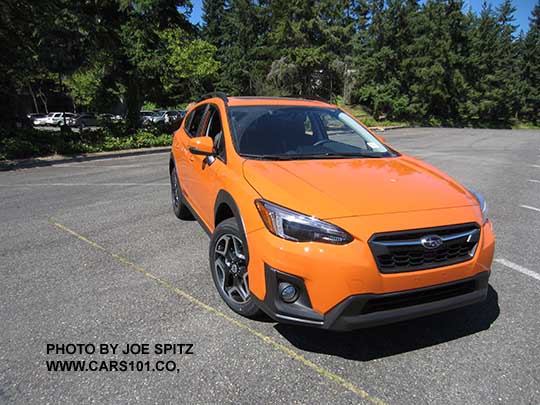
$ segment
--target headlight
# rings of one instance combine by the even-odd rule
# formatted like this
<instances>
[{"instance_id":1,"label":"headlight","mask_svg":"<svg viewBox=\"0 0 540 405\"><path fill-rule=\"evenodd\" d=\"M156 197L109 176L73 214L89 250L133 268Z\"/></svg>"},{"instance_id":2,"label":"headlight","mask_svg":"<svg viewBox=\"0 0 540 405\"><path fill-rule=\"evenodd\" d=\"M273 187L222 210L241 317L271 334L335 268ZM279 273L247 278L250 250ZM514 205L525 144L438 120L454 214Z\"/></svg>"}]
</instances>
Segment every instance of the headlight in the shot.
<instances>
[{"instance_id":1,"label":"headlight","mask_svg":"<svg viewBox=\"0 0 540 405\"><path fill-rule=\"evenodd\" d=\"M312 217L304 215L261 199L255 201L256 206L268 230L275 235L288 240L299 242L319 242L335 244L346 244L352 241L353 237L339 227Z\"/></svg>"},{"instance_id":2,"label":"headlight","mask_svg":"<svg viewBox=\"0 0 540 405\"><path fill-rule=\"evenodd\" d=\"M483 218L483 223L487 222L488 216L488 212L486 199L479 193L474 191L469 190L475 197L477 200L480 206Z\"/></svg>"}]
</instances>

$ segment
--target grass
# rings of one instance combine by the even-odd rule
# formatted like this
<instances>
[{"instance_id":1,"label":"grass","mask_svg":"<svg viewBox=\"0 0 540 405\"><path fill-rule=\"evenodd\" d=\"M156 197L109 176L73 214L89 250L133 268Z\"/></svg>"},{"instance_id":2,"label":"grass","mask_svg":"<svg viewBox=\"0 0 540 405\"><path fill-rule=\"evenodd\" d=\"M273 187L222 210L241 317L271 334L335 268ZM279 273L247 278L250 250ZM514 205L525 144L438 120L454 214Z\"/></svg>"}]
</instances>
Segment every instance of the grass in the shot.
<instances>
[{"instance_id":1,"label":"grass","mask_svg":"<svg viewBox=\"0 0 540 405\"><path fill-rule=\"evenodd\" d=\"M413 126L417 125L428 126L445 126L445 123L433 122L426 122L418 123L403 121L381 120L377 120L371 115L360 105L344 105L340 104L343 108L362 121L366 125L370 127L383 127L406 126ZM540 125L538 122L537 124L528 122L515 121L510 124L507 124L506 128L510 129L540 129ZM483 127L488 128L496 128L501 126L493 125L480 125L476 126L471 124L465 126L475 127L479 128ZM452 127L457 125L451 123L446 123L446 126ZM460 124L456 127L462 127Z\"/></svg>"},{"instance_id":2,"label":"grass","mask_svg":"<svg viewBox=\"0 0 540 405\"><path fill-rule=\"evenodd\" d=\"M359 105L341 105L344 109L360 120L366 125L370 127L383 127L404 126L408 126L411 124L408 122L401 121L383 120L377 120L371 115L367 112Z\"/></svg>"},{"instance_id":3,"label":"grass","mask_svg":"<svg viewBox=\"0 0 540 405\"><path fill-rule=\"evenodd\" d=\"M512 129L540 129L540 124L528 123L519 121L512 124Z\"/></svg>"}]
</instances>

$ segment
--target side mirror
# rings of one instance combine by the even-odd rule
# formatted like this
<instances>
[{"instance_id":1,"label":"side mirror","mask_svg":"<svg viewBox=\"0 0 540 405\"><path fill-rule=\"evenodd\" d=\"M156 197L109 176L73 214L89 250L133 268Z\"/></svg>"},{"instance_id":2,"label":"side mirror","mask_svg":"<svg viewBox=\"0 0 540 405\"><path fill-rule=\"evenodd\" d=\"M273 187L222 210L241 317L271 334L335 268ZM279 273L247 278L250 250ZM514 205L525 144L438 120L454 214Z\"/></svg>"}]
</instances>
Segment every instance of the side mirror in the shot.
<instances>
[{"instance_id":1,"label":"side mirror","mask_svg":"<svg viewBox=\"0 0 540 405\"><path fill-rule=\"evenodd\" d=\"M386 138L382 137L384 136L378 135L377 134L378 139L383 143L386 144L387 142Z\"/></svg>"},{"instance_id":2,"label":"side mirror","mask_svg":"<svg viewBox=\"0 0 540 405\"><path fill-rule=\"evenodd\" d=\"M214 156L214 143L212 137L194 137L189 140L189 151L193 154L197 155L210 156Z\"/></svg>"}]
</instances>

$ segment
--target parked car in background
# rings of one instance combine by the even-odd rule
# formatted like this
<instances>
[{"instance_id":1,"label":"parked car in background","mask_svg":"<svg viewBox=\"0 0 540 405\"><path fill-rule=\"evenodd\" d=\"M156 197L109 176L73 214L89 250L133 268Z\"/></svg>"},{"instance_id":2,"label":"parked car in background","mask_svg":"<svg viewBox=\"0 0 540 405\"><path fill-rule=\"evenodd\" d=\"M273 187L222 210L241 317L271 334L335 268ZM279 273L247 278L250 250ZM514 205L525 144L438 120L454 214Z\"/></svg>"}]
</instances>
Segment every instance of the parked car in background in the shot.
<instances>
[{"instance_id":1,"label":"parked car in background","mask_svg":"<svg viewBox=\"0 0 540 405\"><path fill-rule=\"evenodd\" d=\"M30 113L26 115L27 118L33 121L34 120L40 118L46 117L46 114L38 113Z\"/></svg>"},{"instance_id":2,"label":"parked car in background","mask_svg":"<svg viewBox=\"0 0 540 405\"><path fill-rule=\"evenodd\" d=\"M38 117L32 118L32 122L34 126L42 126L47 125L48 119L52 117L53 113L51 113Z\"/></svg>"},{"instance_id":3,"label":"parked car in background","mask_svg":"<svg viewBox=\"0 0 540 405\"><path fill-rule=\"evenodd\" d=\"M156 124L159 123L164 123L166 124L175 122L181 120L185 114L185 112L184 111L172 110L162 110L157 112L157 114L152 117L151 116L151 121Z\"/></svg>"},{"instance_id":4,"label":"parked car in background","mask_svg":"<svg viewBox=\"0 0 540 405\"><path fill-rule=\"evenodd\" d=\"M103 113L98 115L98 122L105 122L103 123L110 122L117 122L122 120L123 119L121 115L116 115L109 113Z\"/></svg>"},{"instance_id":5,"label":"parked car in background","mask_svg":"<svg viewBox=\"0 0 540 405\"><path fill-rule=\"evenodd\" d=\"M48 114L44 121L46 123L43 125L56 126L60 126L64 124L64 120L67 123L68 118L71 118L75 117L75 114L67 112L66 113L60 112L53 112Z\"/></svg>"},{"instance_id":6,"label":"parked car in background","mask_svg":"<svg viewBox=\"0 0 540 405\"><path fill-rule=\"evenodd\" d=\"M98 119L95 113L86 113L82 113L68 119L67 124L72 127L83 127L81 128L92 126L98 126Z\"/></svg>"},{"instance_id":7,"label":"parked car in background","mask_svg":"<svg viewBox=\"0 0 540 405\"><path fill-rule=\"evenodd\" d=\"M158 112L146 110L145 112L144 110L140 112L140 120L142 125L148 125L152 123L153 123L154 118L158 117L159 116Z\"/></svg>"},{"instance_id":8,"label":"parked car in background","mask_svg":"<svg viewBox=\"0 0 540 405\"><path fill-rule=\"evenodd\" d=\"M153 123L157 123L164 122L168 112L167 110L159 110L161 111L157 111L151 118L150 116L150 121Z\"/></svg>"},{"instance_id":9,"label":"parked car in background","mask_svg":"<svg viewBox=\"0 0 540 405\"><path fill-rule=\"evenodd\" d=\"M179 111L176 110L172 111L168 111L166 115L165 122L168 123L176 122L181 120L185 114L183 111Z\"/></svg>"}]
</instances>

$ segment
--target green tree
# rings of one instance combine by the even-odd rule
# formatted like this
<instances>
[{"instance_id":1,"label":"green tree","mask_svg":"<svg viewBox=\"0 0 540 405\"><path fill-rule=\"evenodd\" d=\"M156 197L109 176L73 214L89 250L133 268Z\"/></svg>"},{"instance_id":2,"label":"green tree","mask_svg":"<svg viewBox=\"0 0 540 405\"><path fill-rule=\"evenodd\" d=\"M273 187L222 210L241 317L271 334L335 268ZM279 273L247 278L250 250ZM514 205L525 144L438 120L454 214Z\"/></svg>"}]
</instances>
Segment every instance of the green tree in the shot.
<instances>
[{"instance_id":1,"label":"green tree","mask_svg":"<svg viewBox=\"0 0 540 405\"><path fill-rule=\"evenodd\" d=\"M221 77L217 84L218 88L231 94L244 95L253 95L258 93L268 65L268 51L266 47L266 38L268 27L263 3L256 2L249 0L231 0L225 12L223 24L223 36L219 53L222 64Z\"/></svg>"},{"instance_id":2,"label":"green tree","mask_svg":"<svg viewBox=\"0 0 540 405\"><path fill-rule=\"evenodd\" d=\"M522 77L524 84L524 117L529 120L535 123L540 123L540 1L538 1L533 10L530 19L529 30L522 43L523 56L522 71Z\"/></svg>"},{"instance_id":3,"label":"green tree","mask_svg":"<svg viewBox=\"0 0 540 405\"><path fill-rule=\"evenodd\" d=\"M214 78L219 69L220 63L215 58L216 50L215 46L201 39L191 39L185 35L185 31L178 29L168 29L158 34L164 47L164 55L161 66L162 71L161 80L164 91L174 97L179 94L185 94L196 95L205 89L205 81L210 78Z\"/></svg>"},{"instance_id":4,"label":"green tree","mask_svg":"<svg viewBox=\"0 0 540 405\"><path fill-rule=\"evenodd\" d=\"M0 5L0 51L2 55L0 66L0 121L6 126L12 125L16 116L25 110L19 106L20 93L29 93L33 98L35 108L39 108L35 89L36 85L47 83L54 90L61 91L63 87L62 79L65 75L74 71L83 55L87 33L79 28L80 21L76 14L65 7L67 1L44 2L36 0L5 0ZM74 2L73 9L79 10L79 4Z\"/></svg>"},{"instance_id":5,"label":"green tree","mask_svg":"<svg viewBox=\"0 0 540 405\"><path fill-rule=\"evenodd\" d=\"M411 64L414 56L413 51L410 47L414 40L412 29L418 24L418 3L414 0L403 2L396 0L389 1L386 8L383 0L371 0L370 5L371 22L367 31L368 40L363 53L357 60L356 67L358 74L358 89L355 94L358 101L369 106L375 117L387 116L392 117L402 117L410 114L410 100L408 95L413 72Z\"/></svg>"},{"instance_id":6,"label":"green tree","mask_svg":"<svg viewBox=\"0 0 540 405\"><path fill-rule=\"evenodd\" d=\"M428 0L416 18L416 30L412 33L414 40L408 47L409 52L404 59L406 63L401 65L401 70L410 84L408 91L410 102L407 114L415 120L434 123L443 122L451 124L460 120L461 105L466 99L467 91L466 82L463 74L464 64L468 51L466 38L467 33L465 17L462 12L463 2L459 0Z\"/></svg>"},{"instance_id":7,"label":"green tree","mask_svg":"<svg viewBox=\"0 0 540 405\"><path fill-rule=\"evenodd\" d=\"M517 48L513 37L515 30L513 14L515 10L510 0L506 0L499 7L495 13L490 5L484 2L480 16L475 22L476 26L471 39L471 52L468 67L468 74L469 92L465 109L468 113L469 121L480 123L492 123L499 125L508 126L513 116L516 97L516 84L518 80L517 57L516 52Z\"/></svg>"},{"instance_id":8,"label":"green tree","mask_svg":"<svg viewBox=\"0 0 540 405\"><path fill-rule=\"evenodd\" d=\"M273 61L268 77L270 84L280 93L304 96L317 95L329 97L343 92L343 78L347 71L353 46L356 19L354 18L355 4L347 1L335 0L323 0L315 2L307 0L297 0L291 1L275 0L269 2L270 12L270 24L273 28L269 35L270 45Z\"/></svg>"},{"instance_id":9,"label":"green tree","mask_svg":"<svg viewBox=\"0 0 540 405\"><path fill-rule=\"evenodd\" d=\"M74 95L86 103L91 104L92 95L120 96L127 103L127 117L130 127L136 127L139 123L139 112L144 101L152 101L161 104L178 104L180 98L189 98L201 92L204 87L202 83L206 78L215 74L218 65L214 59L215 47L197 38L197 32L187 20L186 14L179 10L189 11L190 3L186 0L142 0L134 1L120 0L114 1L84 3L81 20L87 24L79 26L89 32L88 51L79 70L74 73L68 82Z\"/></svg>"},{"instance_id":10,"label":"green tree","mask_svg":"<svg viewBox=\"0 0 540 405\"><path fill-rule=\"evenodd\" d=\"M210 43L218 48L220 48L223 43L223 27L225 20L226 0L203 0L202 4L203 38Z\"/></svg>"}]
</instances>

